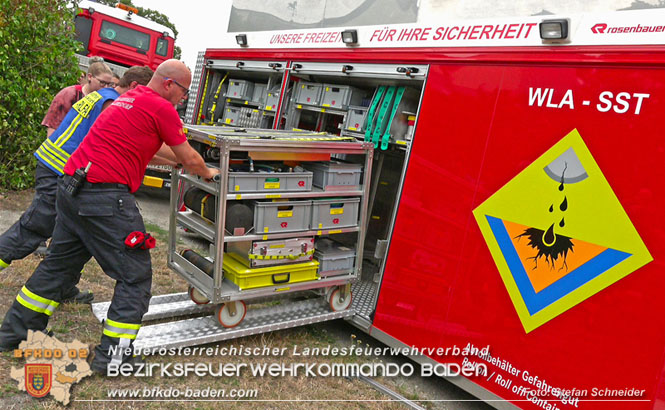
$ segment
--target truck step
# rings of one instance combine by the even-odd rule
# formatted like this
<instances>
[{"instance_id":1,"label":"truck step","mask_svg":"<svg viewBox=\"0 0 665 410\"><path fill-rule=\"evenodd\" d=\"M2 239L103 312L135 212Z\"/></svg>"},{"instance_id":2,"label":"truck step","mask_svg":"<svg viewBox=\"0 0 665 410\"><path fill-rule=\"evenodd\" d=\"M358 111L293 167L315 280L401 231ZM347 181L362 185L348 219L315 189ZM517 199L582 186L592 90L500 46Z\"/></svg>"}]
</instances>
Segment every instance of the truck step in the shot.
<instances>
[{"instance_id":1,"label":"truck step","mask_svg":"<svg viewBox=\"0 0 665 410\"><path fill-rule=\"evenodd\" d=\"M253 309L249 306L245 319L236 327L228 329L221 326L213 315L209 316L144 326L141 327L134 345L142 349L184 347L205 344L283 329L352 316L355 312L352 308L344 311L332 312L323 298L318 298L301 301L285 301L279 305Z\"/></svg>"},{"instance_id":2,"label":"truck step","mask_svg":"<svg viewBox=\"0 0 665 410\"><path fill-rule=\"evenodd\" d=\"M179 293L151 297L148 312L143 316L143 321L149 321L188 315L204 313L209 313L214 310L215 306L210 304L202 305L198 305L192 302L187 292ZM101 322L106 318L108 310L110 306L110 302L92 303L92 311L96 318Z\"/></svg>"}]
</instances>

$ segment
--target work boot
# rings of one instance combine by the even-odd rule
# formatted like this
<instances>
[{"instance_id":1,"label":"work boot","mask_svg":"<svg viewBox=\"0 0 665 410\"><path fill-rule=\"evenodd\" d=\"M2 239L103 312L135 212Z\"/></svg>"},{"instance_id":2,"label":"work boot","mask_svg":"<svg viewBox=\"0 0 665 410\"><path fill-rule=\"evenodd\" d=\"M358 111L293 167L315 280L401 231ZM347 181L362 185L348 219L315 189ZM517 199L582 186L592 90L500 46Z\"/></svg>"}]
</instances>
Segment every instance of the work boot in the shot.
<instances>
[{"instance_id":1,"label":"work boot","mask_svg":"<svg viewBox=\"0 0 665 410\"><path fill-rule=\"evenodd\" d=\"M89 290L81 291L75 286L71 291L71 292L63 297L62 303L70 303L87 304L91 304L94 298L93 293Z\"/></svg>"},{"instance_id":2,"label":"work boot","mask_svg":"<svg viewBox=\"0 0 665 410\"><path fill-rule=\"evenodd\" d=\"M107 367L110 362L102 362L102 359L96 359L96 347L93 343L89 347L89 353L87 361L92 371L101 375L106 376L107 374ZM145 364L145 359L141 356L132 356L123 358L122 365L130 364L134 370L137 366Z\"/></svg>"},{"instance_id":3,"label":"work boot","mask_svg":"<svg viewBox=\"0 0 665 410\"><path fill-rule=\"evenodd\" d=\"M42 258L46 256L48 247L46 241L42 241L39 246L33 253L35 255Z\"/></svg>"}]
</instances>

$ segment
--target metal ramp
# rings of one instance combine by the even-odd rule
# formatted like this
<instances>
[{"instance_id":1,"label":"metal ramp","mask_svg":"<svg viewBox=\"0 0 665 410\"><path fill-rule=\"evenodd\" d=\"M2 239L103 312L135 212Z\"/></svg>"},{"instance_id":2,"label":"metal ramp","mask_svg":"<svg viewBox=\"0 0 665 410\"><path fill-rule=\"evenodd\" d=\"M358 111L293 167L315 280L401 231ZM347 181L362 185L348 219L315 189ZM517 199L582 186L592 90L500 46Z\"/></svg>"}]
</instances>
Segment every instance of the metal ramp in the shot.
<instances>
[{"instance_id":1,"label":"metal ramp","mask_svg":"<svg viewBox=\"0 0 665 410\"><path fill-rule=\"evenodd\" d=\"M210 304L204 305L198 305L192 302L187 292L156 296L151 298L148 312L143 316L143 321L152 321L162 319L205 313L209 313L214 310L215 306ZM92 303L92 310L94 315L100 322L105 319L111 302Z\"/></svg>"},{"instance_id":2,"label":"metal ramp","mask_svg":"<svg viewBox=\"0 0 665 410\"><path fill-rule=\"evenodd\" d=\"M321 299L310 300L287 303L281 305L258 309L248 309L246 317L236 328L226 329L221 326L213 316L209 316L147 326L143 326L140 330L134 345L143 349L159 347L180 347L198 345L263 333L270 331L289 328L346 317L354 314L353 310L348 310L337 312L331 312L327 304Z\"/></svg>"},{"instance_id":3,"label":"metal ramp","mask_svg":"<svg viewBox=\"0 0 665 410\"><path fill-rule=\"evenodd\" d=\"M229 329L221 327L212 313L216 306L211 304L197 305L191 301L187 293L179 293L152 297L148 310L143 319L144 323L157 320L176 319L169 322L145 325L141 327L134 345L143 349L183 347L205 344L283 329L343 318L349 318L357 314L356 309L366 314L367 304L368 283L361 282L353 285L353 304L348 310L333 312L323 297L297 301L283 299L276 305L252 309L250 304L245 318L241 324L234 328ZM92 308L94 314L101 323L105 318L111 302L93 303ZM178 317L193 315L206 314L206 316L177 320Z\"/></svg>"}]
</instances>

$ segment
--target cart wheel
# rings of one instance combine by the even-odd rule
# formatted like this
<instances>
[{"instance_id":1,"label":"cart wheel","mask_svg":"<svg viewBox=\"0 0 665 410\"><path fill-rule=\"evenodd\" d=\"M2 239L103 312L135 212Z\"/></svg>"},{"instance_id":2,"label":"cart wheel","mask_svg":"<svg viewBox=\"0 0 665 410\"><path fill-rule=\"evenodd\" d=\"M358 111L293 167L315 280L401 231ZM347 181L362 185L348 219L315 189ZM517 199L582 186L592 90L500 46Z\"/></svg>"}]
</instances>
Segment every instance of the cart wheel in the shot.
<instances>
[{"instance_id":1,"label":"cart wheel","mask_svg":"<svg viewBox=\"0 0 665 410\"><path fill-rule=\"evenodd\" d=\"M189 286L188 292L191 300L196 304L201 305L202 305L206 304L210 302L208 298L194 287L193 286Z\"/></svg>"},{"instance_id":2,"label":"cart wheel","mask_svg":"<svg viewBox=\"0 0 665 410\"><path fill-rule=\"evenodd\" d=\"M247 311L246 304L242 301L236 301L223 304L218 306L216 310L216 317L219 323L224 327L228 328L232 328L240 324L244 318ZM229 305L231 304L235 304L235 311L233 314L230 312Z\"/></svg>"},{"instance_id":3,"label":"cart wheel","mask_svg":"<svg viewBox=\"0 0 665 410\"><path fill-rule=\"evenodd\" d=\"M352 296L350 290L345 297L341 295L343 295L340 289L335 289L329 296L329 304L332 311L342 311L347 309L350 307L352 300Z\"/></svg>"}]
</instances>

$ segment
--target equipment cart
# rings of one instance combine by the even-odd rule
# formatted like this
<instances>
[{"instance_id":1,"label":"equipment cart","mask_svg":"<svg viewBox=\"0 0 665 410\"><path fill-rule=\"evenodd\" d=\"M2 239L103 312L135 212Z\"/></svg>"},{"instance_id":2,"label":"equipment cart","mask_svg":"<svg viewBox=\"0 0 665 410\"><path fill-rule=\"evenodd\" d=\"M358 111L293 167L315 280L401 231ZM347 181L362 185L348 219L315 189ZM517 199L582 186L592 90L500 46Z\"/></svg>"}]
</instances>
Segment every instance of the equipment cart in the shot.
<instances>
[{"instance_id":1,"label":"equipment cart","mask_svg":"<svg viewBox=\"0 0 665 410\"><path fill-rule=\"evenodd\" d=\"M374 145L349 138L314 132L250 129L187 125L187 132L191 143L205 148L221 171L218 181L206 181L183 170L174 172L171 191L168 265L189 283L189 295L196 304L216 303L215 317L222 326L230 328L241 323L247 310L247 303L262 301L271 296L287 297L305 291L312 291L326 298L332 311L346 310L351 304L351 283L357 282L361 273L372 162ZM314 257L314 241L325 240L326 248L337 236L346 238L347 250L355 249L355 259L345 270L335 266L334 275L319 271L319 262ZM202 256L189 250L177 249L178 225L198 234L210 242L210 255ZM265 163L281 163L287 172L261 172ZM302 247L302 253L279 255L292 246L294 240ZM352 174L340 165L356 165L364 177ZM235 207L253 213L253 220L245 214L226 214ZM257 266L257 259L274 266ZM241 227L234 226L244 217L245 225ZM327 264L340 264L338 260L326 260ZM307 171L313 168L329 173L322 176L319 171ZM187 194L195 200L187 202ZM237 167L250 168L239 171ZM330 174L330 168L338 175Z\"/></svg>"}]
</instances>

